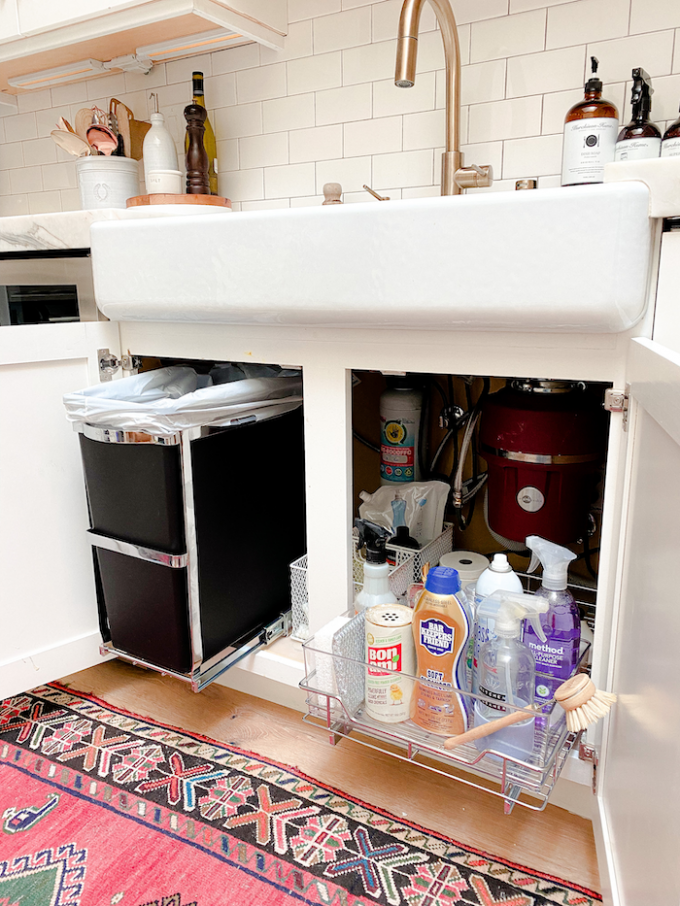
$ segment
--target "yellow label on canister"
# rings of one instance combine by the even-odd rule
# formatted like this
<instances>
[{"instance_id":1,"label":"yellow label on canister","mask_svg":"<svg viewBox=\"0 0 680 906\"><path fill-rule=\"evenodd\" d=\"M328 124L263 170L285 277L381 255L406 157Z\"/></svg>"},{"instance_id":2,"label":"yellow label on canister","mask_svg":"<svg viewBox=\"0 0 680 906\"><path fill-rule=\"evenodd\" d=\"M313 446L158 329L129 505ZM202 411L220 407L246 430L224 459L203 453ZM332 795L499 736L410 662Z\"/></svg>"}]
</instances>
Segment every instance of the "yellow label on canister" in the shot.
<instances>
[{"instance_id":1,"label":"yellow label on canister","mask_svg":"<svg viewBox=\"0 0 680 906\"><path fill-rule=\"evenodd\" d=\"M413 682L410 678L415 670L415 653L411 625L413 611L404 605L382 604L368 609L365 616L366 636L366 673L365 710L367 715L379 721L392 723L401 722L409 717Z\"/></svg>"}]
</instances>

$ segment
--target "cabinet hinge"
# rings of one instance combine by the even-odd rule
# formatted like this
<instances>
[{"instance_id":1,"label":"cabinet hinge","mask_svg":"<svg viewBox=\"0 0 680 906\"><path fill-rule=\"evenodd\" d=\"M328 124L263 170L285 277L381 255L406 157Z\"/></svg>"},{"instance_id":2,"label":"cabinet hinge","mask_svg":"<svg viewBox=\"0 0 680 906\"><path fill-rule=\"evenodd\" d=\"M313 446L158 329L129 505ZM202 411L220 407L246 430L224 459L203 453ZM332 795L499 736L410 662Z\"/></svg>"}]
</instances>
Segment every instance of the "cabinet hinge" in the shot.
<instances>
[{"instance_id":1,"label":"cabinet hinge","mask_svg":"<svg viewBox=\"0 0 680 906\"><path fill-rule=\"evenodd\" d=\"M587 743L579 742L579 752L578 754L579 760L591 763L593 767L592 786L592 791L595 795L597 784L597 767L599 763L599 759L598 752L596 747Z\"/></svg>"},{"instance_id":2,"label":"cabinet hinge","mask_svg":"<svg viewBox=\"0 0 680 906\"><path fill-rule=\"evenodd\" d=\"M119 359L106 348L97 350L98 364L98 368L101 382L106 382L112 380L113 375L120 369L131 374L137 374L141 365L141 357L129 354L123 356Z\"/></svg>"},{"instance_id":3,"label":"cabinet hinge","mask_svg":"<svg viewBox=\"0 0 680 906\"><path fill-rule=\"evenodd\" d=\"M605 391L604 404L605 410L615 413L621 412L623 416L623 429L627 430L628 419L629 397L628 389L624 390L618 390L613 388L609 388Z\"/></svg>"}]
</instances>

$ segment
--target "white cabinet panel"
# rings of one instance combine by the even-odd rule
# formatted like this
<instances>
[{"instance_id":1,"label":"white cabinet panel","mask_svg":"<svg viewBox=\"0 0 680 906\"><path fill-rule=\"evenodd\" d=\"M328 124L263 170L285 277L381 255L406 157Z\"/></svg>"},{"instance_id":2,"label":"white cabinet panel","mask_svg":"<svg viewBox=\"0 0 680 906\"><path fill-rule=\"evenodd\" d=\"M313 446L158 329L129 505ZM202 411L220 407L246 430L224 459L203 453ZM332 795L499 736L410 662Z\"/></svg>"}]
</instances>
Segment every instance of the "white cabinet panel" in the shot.
<instances>
[{"instance_id":1,"label":"white cabinet panel","mask_svg":"<svg viewBox=\"0 0 680 906\"><path fill-rule=\"evenodd\" d=\"M680 356L648 340L633 340L629 360L631 438L620 602L611 669L612 689L620 696L608 724L600 770L599 800L613 902L619 906L639 906L645 902L657 906L676 906L680 900L680 882L675 867L680 829L680 785L677 768L680 757L680 674L677 670L680 638L680 613L676 569L680 540Z\"/></svg>"},{"instance_id":2,"label":"white cabinet panel","mask_svg":"<svg viewBox=\"0 0 680 906\"><path fill-rule=\"evenodd\" d=\"M78 440L64 414L62 394L93 383L97 347L108 345L117 350L117 332L112 324L72 324L0 327L0 496L2 516L0 520L0 548L2 559L0 580L0 699L100 661L98 647L100 640L90 546L86 537L87 511ZM33 349L33 358L27 358L27 349Z\"/></svg>"},{"instance_id":3,"label":"white cabinet panel","mask_svg":"<svg viewBox=\"0 0 680 906\"><path fill-rule=\"evenodd\" d=\"M60 0L60 2L45 2L45 0L17 0L19 16L20 33L24 35L30 35L95 17L102 14L139 5L139 0Z\"/></svg>"},{"instance_id":4,"label":"white cabinet panel","mask_svg":"<svg viewBox=\"0 0 680 906\"><path fill-rule=\"evenodd\" d=\"M19 27L17 6L18 0L0 0L0 45L11 40L20 34Z\"/></svg>"}]
</instances>

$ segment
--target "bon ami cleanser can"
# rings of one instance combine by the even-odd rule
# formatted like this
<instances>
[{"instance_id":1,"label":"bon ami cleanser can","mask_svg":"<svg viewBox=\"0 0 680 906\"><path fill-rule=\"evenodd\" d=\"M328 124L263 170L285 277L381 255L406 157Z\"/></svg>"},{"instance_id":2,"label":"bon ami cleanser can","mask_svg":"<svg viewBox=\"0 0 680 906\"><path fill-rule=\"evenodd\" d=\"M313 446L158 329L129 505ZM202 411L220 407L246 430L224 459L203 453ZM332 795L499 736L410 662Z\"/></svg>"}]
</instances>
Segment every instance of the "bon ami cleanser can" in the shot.
<instances>
[{"instance_id":1,"label":"bon ami cleanser can","mask_svg":"<svg viewBox=\"0 0 680 906\"><path fill-rule=\"evenodd\" d=\"M366 642L366 660L367 664L365 698L365 711L368 716L381 722L396 723L406 720L409 716L413 682L409 677L413 675L415 667L415 653L411 627L413 612L409 607L396 604L381 604L368 609L365 616Z\"/></svg>"}]
</instances>

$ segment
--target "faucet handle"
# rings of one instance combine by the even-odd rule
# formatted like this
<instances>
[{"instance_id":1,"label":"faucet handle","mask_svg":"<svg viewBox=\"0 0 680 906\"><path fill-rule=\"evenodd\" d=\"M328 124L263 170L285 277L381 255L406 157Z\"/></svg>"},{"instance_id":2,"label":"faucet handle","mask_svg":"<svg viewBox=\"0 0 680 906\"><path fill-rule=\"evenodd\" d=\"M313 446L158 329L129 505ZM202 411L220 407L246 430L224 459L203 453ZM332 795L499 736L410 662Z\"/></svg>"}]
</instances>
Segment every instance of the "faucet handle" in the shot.
<instances>
[{"instance_id":1,"label":"faucet handle","mask_svg":"<svg viewBox=\"0 0 680 906\"><path fill-rule=\"evenodd\" d=\"M324 200L321 205L342 204L342 187L340 183L326 183L323 187Z\"/></svg>"},{"instance_id":2,"label":"faucet handle","mask_svg":"<svg viewBox=\"0 0 680 906\"><path fill-rule=\"evenodd\" d=\"M492 185L493 181L493 172L491 164L480 167L474 164L470 164L455 170L454 179L458 186L463 189L481 187L488 187Z\"/></svg>"}]
</instances>

